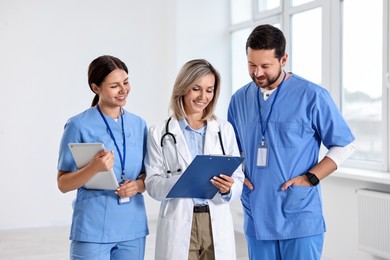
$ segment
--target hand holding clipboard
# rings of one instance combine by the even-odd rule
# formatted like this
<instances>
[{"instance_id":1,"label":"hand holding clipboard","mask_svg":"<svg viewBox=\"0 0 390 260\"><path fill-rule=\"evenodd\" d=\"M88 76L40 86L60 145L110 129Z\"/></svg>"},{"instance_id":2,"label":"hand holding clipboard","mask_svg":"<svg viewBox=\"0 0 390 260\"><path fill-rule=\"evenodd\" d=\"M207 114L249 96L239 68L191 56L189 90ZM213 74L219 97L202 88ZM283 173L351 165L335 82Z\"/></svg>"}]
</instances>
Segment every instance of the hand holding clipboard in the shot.
<instances>
[{"instance_id":1,"label":"hand holding clipboard","mask_svg":"<svg viewBox=\"0 0 390 260\"><path fill-rule=\"evenodd\" d=\"M220 174L224 174L230 177L242 162L245 159L241 157L229 156L228 156L197 155L175 184L167 196L167 198L193 198L212 199L218 191L218 188L213 185L210 181L214 176L219 176Z\"/></svg>"}]
</instances>

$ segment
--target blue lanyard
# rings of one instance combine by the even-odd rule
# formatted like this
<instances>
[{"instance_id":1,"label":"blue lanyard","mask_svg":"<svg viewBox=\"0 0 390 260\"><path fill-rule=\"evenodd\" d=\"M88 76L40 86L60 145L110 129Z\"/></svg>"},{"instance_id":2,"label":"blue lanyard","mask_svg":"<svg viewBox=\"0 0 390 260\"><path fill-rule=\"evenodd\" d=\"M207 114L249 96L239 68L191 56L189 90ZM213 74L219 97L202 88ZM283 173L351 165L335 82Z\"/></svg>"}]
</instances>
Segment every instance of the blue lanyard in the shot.
<instances>
[{"instance_id":1,"label":"blue lanyard","mask_svg":"<svg viewBox=\"0 0 390 260\"><path fill-rule=\"evenodd\" d=\"M125 176L125 167L126 149L125 135L124 128L124 122L122 113L121 113L120 114L121 118L122 133L123 139L123 158L121 152L117 144L116 140L108 123L99 106L97 105L96 107L105 123L110 135L110 136L114 143L118 152L121 164L122 170L122 180L124 180ZM121 109L120 107L120 111L121 112Z\"/></svg>"},{"instance_id":2,"label":"blue lanyard","mask_svg":"<svg viewBox=\"0 0 390 260\"><path fill-rule=\"evenodd\" d=\"M269 119L273 109L273 107L278 96L280 90L284 82L286 77L286 73L284 73L284 76L282 81L277 88L275 95L275 97L271 105L270 111L267 117L266 122L264 127L263 128L262 119L261 109L260 96L260 87L258 87L258 98L259 114L261 130L262 134L261 145L264 145L265 143L265 133L268 126Z\"/></svg>"}]
</instances>

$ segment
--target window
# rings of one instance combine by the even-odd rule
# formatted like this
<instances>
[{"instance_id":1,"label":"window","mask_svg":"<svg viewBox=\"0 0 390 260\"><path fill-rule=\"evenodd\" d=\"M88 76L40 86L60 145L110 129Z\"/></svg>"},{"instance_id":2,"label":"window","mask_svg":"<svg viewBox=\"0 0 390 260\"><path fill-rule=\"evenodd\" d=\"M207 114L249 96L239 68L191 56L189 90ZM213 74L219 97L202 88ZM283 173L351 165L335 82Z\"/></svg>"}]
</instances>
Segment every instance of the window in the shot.
<instances>
[{"instance_id":1,"label":"window","mask_svg":"<svg viewBox=\"0 0 390 260\"><path fill-rule=\"evenodd\" d=\"M292 48L290 53L291 57L291 69L293 72L318 84L322 84L322 26L321 28L322 20L322 12L321 8L315 8L303 12L297 13L291 16L291 40ZM310 23L306 22L310 20Z\"/></svg>"},{"instance_id":2,"label":"window","mask_svg":"<svg viewBox=\"0 0 390 260\"><path fill-rule=\"evenodd\" d=\"M313 1L311 0L292 0L291 3L292 1L292 6L297 6Z\"/></svg>"},{"instance_id":3,"label":"window","mask_svg":"<svg viewBox=\"0 0 390 260\"><path fill-rule=\"evenodd\" d=\"M231 23L234 24L238 24L242 22L249 21L250 21L252 17L251 12L251 0L231 0Z\"/></svg>"},{"instance_id":4,"label":"window","mask_svg":"<svg viewBox=\"0 0 390 260\"><path fill-rule=\"evenodd\" d=\"M356 0L344 0L342 7L342 63L341 67L343 96L342 103L342 110L349 124L358 138L357 143L359 148L352 157L357 160L364 160L381 163L384 159L382 155L386 146L382 139L382 135L384 128L382 121L382 88L383 62L382 58L383 52L383 1L378 0L374 1ZM370 19L361 19L368 16Z\"/></svg>"},{"instance_id":5,"label":"window","mask_svg":"<svg viewBox=\"0 0 390 260\"><path fill-rule=\"evenodd\" d=\"M251 31L248 27L243 29L232 32L231 39L231 45L233 50L231 54L232 68L233 71L241 71L247 67L247 63L245 47L246 39ZM233 92L235 92L238 88L251 80L249 73L233 73L232 80Z\"/></svg>"},{"instance_id":6,"label":"window","mask_svg":"<svg viewBox=\"0 0 390 260\"><path fill-rule=\"evenodd\" d=\"M257 7L258 5L257 11L261 13L261 12L271 10L280 7L281 3L280 2L282 1L278 0L258 0L257 3Z\"/></svg>"},{"instance_id":7,"label":"window","mask_svg":"<svg viewBox=\"0 0 390 260\"><path fill-rule=\"evenodd\" d=\"M390 164L390 159L388 150L390 135L388 119L390 98L388 94L389 77L389 24L388 20L390 4L383 0L331 0L327 1L315 0L245 0L246 13L239 14L238 0L231 0L231 38L232 76L233 92L250 81L246 67L245 42L252 29L257 25L267 23L275 25L282 29L287 39L287 51L289 59L285 69L321 85L329 90L356 137L357 151L345 165L355 167L380 170L389 172Z\"/></svg>"}]
</instances>

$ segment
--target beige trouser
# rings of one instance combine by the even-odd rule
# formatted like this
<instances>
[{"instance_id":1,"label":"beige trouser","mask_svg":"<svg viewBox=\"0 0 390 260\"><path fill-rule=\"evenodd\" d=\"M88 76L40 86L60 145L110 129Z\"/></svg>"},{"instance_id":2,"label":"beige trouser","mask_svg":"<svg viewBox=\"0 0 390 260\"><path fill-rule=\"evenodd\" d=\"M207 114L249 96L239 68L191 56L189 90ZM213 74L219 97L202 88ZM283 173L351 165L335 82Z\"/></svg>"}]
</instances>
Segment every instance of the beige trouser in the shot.
<instances>
[{"instance_id":1,"label":"beige trouser","mask_svg":"<svg viewBox=\"0 0 390 260\"><path fill-rule=\"evenodd\" d=\"M192 225L190 245L189 252L189 260L213 260L215 259L212 233L212 229L210 220L210 216L208 212L204 213L193 213L193 220Z\"/></svg>"}]
</instances>

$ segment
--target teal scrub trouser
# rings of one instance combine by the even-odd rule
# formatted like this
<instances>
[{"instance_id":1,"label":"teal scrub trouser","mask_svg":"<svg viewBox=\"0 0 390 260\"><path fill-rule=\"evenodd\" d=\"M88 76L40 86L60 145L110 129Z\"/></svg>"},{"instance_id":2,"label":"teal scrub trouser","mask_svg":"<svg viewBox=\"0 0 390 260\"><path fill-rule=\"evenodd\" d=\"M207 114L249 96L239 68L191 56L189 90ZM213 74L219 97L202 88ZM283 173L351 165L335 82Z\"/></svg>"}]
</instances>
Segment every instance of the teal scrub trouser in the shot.
<instances>
[{"instance_id":1,"label":"teal scrub trouser","mask_svg":"<svg viewBox=\"0 0 390 260\"><path fill-rule=\"evenodd\" d=\"M322 234L320 235L312 236L293 239L279 240L258 240L254 237L246 236L248 248L248 254L250 260L314 260L320 260L322 252L324 239L324 235Z\"/></svg>"},{"instance_id":2,"label":"teal scrub trouser","mask_svg":"<svg viewBox=\"0 0 390 260\"><path fill-rule=\"evenodd\" d=\"M95 243L75 241L71 241L70 254L70 259L73 260L130 260L143 260L145 251L145 237L132 240L113 243Z\"/></svg>"}]
</instances>

